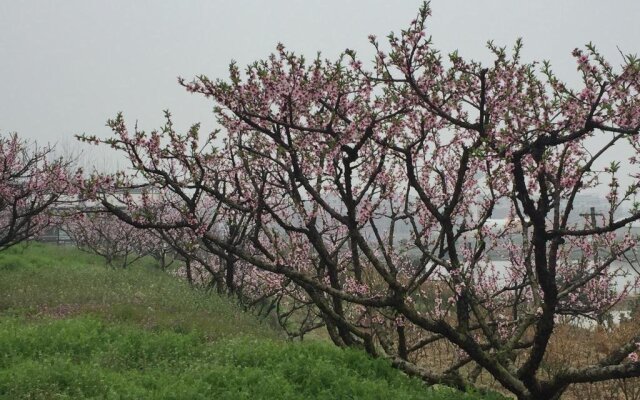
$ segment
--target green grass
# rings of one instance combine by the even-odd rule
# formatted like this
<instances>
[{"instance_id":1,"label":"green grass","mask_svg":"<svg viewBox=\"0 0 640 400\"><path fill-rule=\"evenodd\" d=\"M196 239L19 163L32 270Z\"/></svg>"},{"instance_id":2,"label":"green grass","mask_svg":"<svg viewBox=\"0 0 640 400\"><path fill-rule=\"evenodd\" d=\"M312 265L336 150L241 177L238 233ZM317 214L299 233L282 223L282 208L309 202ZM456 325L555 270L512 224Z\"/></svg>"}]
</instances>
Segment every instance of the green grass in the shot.
<instances>
[{"instance_id":1,"label":"green grass","mask_svg":"<svg viewBox=\"0 0 640 400\"><path fill-rule=\"evenodd\" d=\"M27 247L17 246L0 253L0 312L7 315L66 317L88 313L115 322L131 322L150 329L167 329L185 333L194 330L204 332L212 339L234 336L238 334L275 338L279 336L276 331L261 323L224 298L201 291L191 290L188 285L144 263L139 263L126 270L107 268L102 259L70 247L60 247L31 243Z\"/></svg>"},{"instance_id":2,"label":"green grass","mask_svg":"<svg viewBox=\"0 0 640 400\"><path fill-rule=\"evenodd\" d=\"M279 332L244 312L226 299L191 289L177 280L143 265L138 265L128 270L110 270L97 258L71 248L32 245L10 249L0 254L0 399L365 399L407 399L440 400L493 398L461 393L442 388L428 390L420 381L406 377L383 360L373 360L360 351L339 349L326 342L292 343L282 340Z\"/></svg>"}]
</instances>

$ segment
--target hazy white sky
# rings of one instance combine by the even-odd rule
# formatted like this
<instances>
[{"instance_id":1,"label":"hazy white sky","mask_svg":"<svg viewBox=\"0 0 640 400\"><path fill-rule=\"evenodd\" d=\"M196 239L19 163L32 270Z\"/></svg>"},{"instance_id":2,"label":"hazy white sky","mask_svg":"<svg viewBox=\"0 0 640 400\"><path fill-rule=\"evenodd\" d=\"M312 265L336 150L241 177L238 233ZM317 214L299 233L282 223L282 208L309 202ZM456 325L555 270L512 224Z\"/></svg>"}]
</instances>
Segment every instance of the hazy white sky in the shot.
<instances>
[{"instance_id":1,"label":"hazy white sky","mask_svg":"<svg viewBox=\"0 0 640 400\"><path fill-rule=\"evenodd\" d=\"M200 120L207 129L213 128L212 104L203 97L187 93L176 82L176 76L192 77L200 73L212 77L226 77L228 62L235 58L241 65L266 57L280 41L292 50L312 56L319 50L327 57L334 57L346 48L356 49L363 57L372 54L366 35L371 33L381 37L404 28L415 15L421 1L358 0L295 1L291 0L200 1L60 0L3 1L0 6L0 133L17 132L23 136L43 142L73 143L72 135L82 132L107 136L106 120L122 110L130 122L138 120L141 127L149 130L162 124L162 109L171 109L180 128ZM616 65L621 62L617 47L628 53L640 53L640 1L544 0L531 1L497 0L472 1L433 0L429 30L437 47L446 52L458 49L463 56L488 61L485 42L490 39L510 46L518 36L525 40L524 56L528 59L549 59L560 76L569 81L576 81L575 67L570 51L592 40Z\"/></svg>"}]
</instances>

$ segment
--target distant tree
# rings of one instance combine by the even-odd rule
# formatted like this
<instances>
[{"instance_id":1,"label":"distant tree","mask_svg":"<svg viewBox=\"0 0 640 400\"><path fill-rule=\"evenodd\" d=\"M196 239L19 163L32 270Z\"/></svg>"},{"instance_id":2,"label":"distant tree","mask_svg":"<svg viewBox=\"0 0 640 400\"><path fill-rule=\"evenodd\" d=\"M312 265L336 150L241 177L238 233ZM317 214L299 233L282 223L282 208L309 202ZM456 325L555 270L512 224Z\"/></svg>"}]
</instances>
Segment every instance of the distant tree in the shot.
<instances>
[{"instance_id":1,"label":"distant tree","mask_svg":"<svg viewBox=\"0 0 640 400\"><path fill-rule=\"evenodd\" d=\"M164 246L164 242L150 230L137 229L115 217L109 213L88 211L65 217L63 228L79 248L96 254L104 258L109 266L125 268L141 258L156 252L160 252Z\"/></svg>"},{"instance_id":2,"label":"distant tree","mask_svg":"<svg viewBox=\"0 0 640 400\"><path fill-rule=\"evenodd\" d=\"M631 234L630 224L640 218L636 196L640 181L640 61L628 56L621 68L614 68L591 46L574 52L582 85L574 89L557 79L548 63L525 63L520 58L520 40L510 52L489 42L494 61L488 68L454 53L444 58L424 32L429 9L426 4L405 31L388 36L388 50L370 37L377 54L370 70L349 50L335 61L303 58L278 45L277 53L241 71L232 63L229 82L202 76L191 82L180 80L187 90L215 100L217 119L224 129L200 142L198 124L184 134L177 133L167 113L167 124L158 132L129 131L121 114L109 123L116 136L106 140L84 137L87 141L107 143L129 157L133 173L93 177L94 189L107 180L124 189L141 181L160 190L176 215L146 214L144 204L119 209L97 189L91 194L123 221L140 228L192 230L210 254L232 258L294 285L322 319L324 329L336 345L365 348L371 355L389 358L397 367L430 382L463 388L474 384L481 374L489 375L520 399L557 399L570 384L640 376L637 353L640 331L594 364L580 364L580 357L559 371L543 371L544 361L562 315L582 315L597 319L636 285L632 283L616 294L609 290L621 272L614 264L637 246L638 238ZM598 226L584 228L573 208L576 197L585 190L605 187L609 211ZM625 145L635 151L628 161L632 184L623 190L617 180L615 163L603 172L596 165ZM230 243L223 227L239 215L249 221L242 244ZM509 223L500 226L491 221L497 202L510 204ZM430 363L430 351L449 349L443 363ZM490 255L504 253L509 265L502 269Z\"/></svg>"}]
</instances>

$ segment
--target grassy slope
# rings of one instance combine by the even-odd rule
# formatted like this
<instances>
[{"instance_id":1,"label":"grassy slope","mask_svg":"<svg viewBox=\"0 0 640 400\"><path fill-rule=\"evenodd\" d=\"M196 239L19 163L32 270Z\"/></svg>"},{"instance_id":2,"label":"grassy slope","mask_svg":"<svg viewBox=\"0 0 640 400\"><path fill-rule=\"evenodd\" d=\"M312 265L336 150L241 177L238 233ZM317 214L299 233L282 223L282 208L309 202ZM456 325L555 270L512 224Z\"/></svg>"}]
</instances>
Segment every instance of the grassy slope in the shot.
<instances>
[{"instance_id":1,"label":"grassy slope","mask_svg":"<svg viewBox=\"0 0 640 400\"><path fill-rule=\"evenodd\" d=\"M275 331L266 327L250 315L244 313L224 298L190 290L187 285L143 263L126 270L115 270L106 267L100 258L69 247L57 247L33 243L26 248L14 247L0 254L0 311L5 315L10 314L34 317L49 316L55 318L89 314L114 322L125 322L136 323L148 329L166 329L181 333L197 330L205 333L212 340L239 334L272 338L279 337Z\"/></svg>"},{"instance_id":2,"label":"grassy slope","mask_svg":"<svg viewBox=\"0 0 640 400\"><path fill-rule=\"evenodd\" d=\"M281 340L277 331L259 322L224 299L190 289L176 280L143 265L124 271L107 270L99 259L70 248L31 245L27 248L13 248L0 254L0 398L61 399L97 398L120 399L381 399L478 399L473 395L464 395L443 389L426 391L419 381L408 378L394 370L383 360L373 360L359 352L342 350L325 343L292 344Z\"/></svg>"}]
</instances>

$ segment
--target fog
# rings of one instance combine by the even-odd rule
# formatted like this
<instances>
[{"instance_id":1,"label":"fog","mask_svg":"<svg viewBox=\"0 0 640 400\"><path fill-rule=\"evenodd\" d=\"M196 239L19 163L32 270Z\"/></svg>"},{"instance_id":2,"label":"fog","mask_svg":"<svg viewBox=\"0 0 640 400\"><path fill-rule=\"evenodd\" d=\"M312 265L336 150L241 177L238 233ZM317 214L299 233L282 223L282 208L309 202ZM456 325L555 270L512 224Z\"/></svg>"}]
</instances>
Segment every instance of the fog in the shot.
<instances>
[{"instance_id":1,"label":"fog","mask_svg":"<svg viewBox=\"0 0 640 400\"><path fill-rule=\"evenodd\" d=\"M355 49L367 61L373 52L367 40L368 33L381 37L404 28L415 16L421 1L328 1L318 2L286 0L258 1L165 1L32 0L0 2L0 133L16 132L35 141L56 143L71 153L79 150L72 135L84 133L106 136L109 132L104 123L121 110L132 124L136 120L141 128L149 130L162 125L162 110L170 109L180 130L199 120L206 131L215 128L211 102L201 96L189 94L177 84L176 77L182 76L188 79L202 73L212 78L226 77L229 62L234 58L241 65L266 57L280 41L292 50L312 57L320 50L326 57L333 58L346 48ZM428 31L433 37L436 47L447 53L458 48L461 55L487 62L491 59L484 43L490 38L499 44L510 45L519 37L524 38L524 60L549 59L560 77L572 83L579 82L570 50L592 41L616 65L623 61L618 49L625 53L638 53L640 1L551 1L521 2L498 0L477 2L434 0ZM117 158L94 151L84 158L98 167L119 163Z\"/></svg>"}]
</instances>

